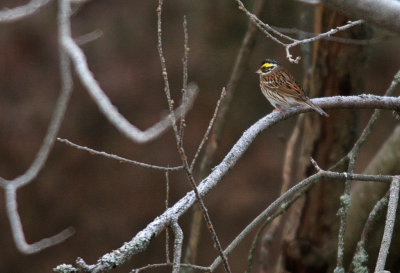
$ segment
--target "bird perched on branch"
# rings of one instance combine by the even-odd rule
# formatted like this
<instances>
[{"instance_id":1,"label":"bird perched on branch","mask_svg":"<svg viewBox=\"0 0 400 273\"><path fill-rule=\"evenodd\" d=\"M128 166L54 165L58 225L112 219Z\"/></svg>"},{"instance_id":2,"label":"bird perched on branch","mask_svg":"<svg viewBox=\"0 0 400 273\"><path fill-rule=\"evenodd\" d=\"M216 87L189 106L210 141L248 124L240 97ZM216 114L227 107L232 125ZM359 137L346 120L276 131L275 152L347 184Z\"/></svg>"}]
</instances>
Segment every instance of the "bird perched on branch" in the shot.
<instances>
[{"instance_id":1,"label":"bird perched on branch","mask_svg":"<svg viewBox=\"0 0 400 273\"><path fill-rule=\"evenodd\" d=\"M276 109L281 112L284 117L284 110L296 106L302 106L307 105L317 112L321 115L328 117L329 115L318 106L311 102L300 85L295 80L292 75L287 72L278 62L272 60L266 59L261 65L259 69L255 72L259 75L260 83L260 87L263 94Z\"/></svg>"}]
</instances>

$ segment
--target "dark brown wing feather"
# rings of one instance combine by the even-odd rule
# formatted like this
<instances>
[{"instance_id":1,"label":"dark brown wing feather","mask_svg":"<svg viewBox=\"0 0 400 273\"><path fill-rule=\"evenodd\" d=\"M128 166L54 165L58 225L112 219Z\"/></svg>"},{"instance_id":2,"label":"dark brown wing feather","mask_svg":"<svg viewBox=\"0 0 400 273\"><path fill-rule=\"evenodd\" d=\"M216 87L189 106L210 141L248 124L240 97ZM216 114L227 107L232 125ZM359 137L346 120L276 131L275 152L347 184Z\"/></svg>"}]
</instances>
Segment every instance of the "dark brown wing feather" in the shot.
<instances>
[{"instance_id":1,"label":"dark brown wing feather","mask_svg":"<svg viewBox=\"0 0 400 273\"><path fill-rule=\"evenodd\" d=\"M295 98L300 100L303 101L307 100L307 96L306 96L304 91L302 88L295 80L283 67L279 67L275 73L277 74L275 74L278 78L279 86L276 88L278 88L277 92L281 92L282 94L283 95Z\"/></svg>"}]
</instances>

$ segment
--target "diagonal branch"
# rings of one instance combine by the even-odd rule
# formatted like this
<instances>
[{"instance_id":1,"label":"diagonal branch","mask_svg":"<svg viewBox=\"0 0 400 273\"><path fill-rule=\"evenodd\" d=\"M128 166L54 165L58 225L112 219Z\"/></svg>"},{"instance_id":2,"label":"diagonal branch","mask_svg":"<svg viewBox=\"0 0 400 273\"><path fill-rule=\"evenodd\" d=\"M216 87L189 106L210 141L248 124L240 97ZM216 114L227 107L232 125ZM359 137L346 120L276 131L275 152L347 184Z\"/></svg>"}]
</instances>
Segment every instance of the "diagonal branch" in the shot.
<instances>
[{"instance_id":1,"label":"diagonal branch","mask_svg":"<svg viewBox=\"0 0 400 273\"><path fill-rule=\"evenodd\" d=\"M118 249L106 254L99 259L97 263L93 265L93 272L103 272L107 270L121 265L127 261L134 255L143 251L147 248L152 239L159 234L173 221L180 218L196 201L196 199L194 191L190 191L176 203L162 214L156 218L150 223L131 240ZM203 197L210 192L235 165L259 134L276 124L297 114L303 113L311 111L310 109L300 108L293 108L287 110L284 118L280 113L276 112L267 115L259 120L246 130L240 138L234 145L225 157L197 187L200 197ZM370 108L397 109L400 105L400 98L369 95L362 95L358 96L341 96L313 99L312 101L320 106L331 109L336 108ZM328 177L339 179L350 179L387 182L391 180L393 176L358 175L354 174L329 172L325 171Z\"/></svg>"},{"instance_id":2,"label":"diagonal branch","mask_svg":"<svg viewBox=\"0 0 400 273\"><path fill-rule=\"evenodd\" d=\"M29 16L35 13L41 8L50 2L52 0L31 0L30 2L25 5L10 9L5 9L0 11L0 23L9 23L14 22Z\"/></svg>"},{"instance_id":3,"label":"diagonal branch","mask_svg":"<svg viewBox=\"0 0 400 273\"><path fill-rule=\"evenodd\" d=\"M79 150L87 151L91 154L93 154L97 155L116 160L123 163L126 163L146 168L165 171L175 171L182 170L184 166L170 167L166 167L149 164L132 160L113 154L108 153L103 151L99 151L83 146L74 143L66 139L58 138L57 137L57 141L64 143Z\"/></svg>"},{"instance_id":4,"label":"diagonal branch","mask_svg":"<svg viewBox=\"0 0 400 273\"><path fill-rule=\"evenodd\" d=\"M387 214L386 219L383 236L381 246L378 257L375 269L375 273L379 273L384 271L385 267L386 260L391 242L395 219L396 217L396 212L398 204L400 184L400 177L398 176L392 180L390 190L389 200Z\"/></svg>"},{"instance_id":5,"label":"diagonal branch","mask_svg":"<svg viewBox=\"0 0 400 273\"><path fill-rule=\"evenodd\" d=\"M82 83L86 88L92 98L106 118L125 136L134 142L139 143L145 143L155 139L168 129L171 125L170 118L171 117L167 116L157 123L144 131L142 131L130 123L124 116L120 114L115 106L111 102L94 78L88 67L85 55L81 49L71 37L70 28L70 22L69 17L64 23L64 27L69 31L64 32L61 38L62 47L71 59L78 76ZM198 88L195 84L188 85L187 105L182 105L175 110L179 117L184 116L186 111L191 108L198 92Z\"/></svg>"},{"instance_id":6,"label":"diagonal branch","mask_svg":"<svg viewBox=\"0 0 400 273\"><path fill-rule=\"evenodd\" d=\"M337 33L348 29L361 24L365 22L362 20L353 21L355 22L350 21L346 24L342 26L339 26L326 32L315 35L312 37L300 40L296 39L284 34L268 24L263 22L254 14L248 11L241 0L235 0L239 7L260 30L270 39L284 47L286 52L286 56L290 62L297 63L299 62L300 58L299 56L293 59L290 50L291 48L299 45L308 43L312 42L329 37ZM289 41L290 42L283 42L281 39Z\"/></svg>"}]
</instances>

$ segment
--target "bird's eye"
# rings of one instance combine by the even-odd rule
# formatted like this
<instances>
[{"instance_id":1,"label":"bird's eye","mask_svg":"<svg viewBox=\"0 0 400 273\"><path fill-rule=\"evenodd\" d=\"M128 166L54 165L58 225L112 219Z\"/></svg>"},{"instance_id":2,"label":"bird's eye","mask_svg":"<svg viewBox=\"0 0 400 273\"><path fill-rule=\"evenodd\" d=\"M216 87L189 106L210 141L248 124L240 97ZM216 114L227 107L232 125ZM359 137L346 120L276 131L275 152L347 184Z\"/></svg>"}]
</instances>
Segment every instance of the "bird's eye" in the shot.
<instances>
[{"instance_id":1,"label":"bird's eye","mask_svg":"<svg viewBox=\"0 0 400 273\"><path fill-rule=\"evenodd\" d=\"M268 72L274 69L275 67L275 65L271 63L265 63L261 65L260 70L264 73Z\"/></svg>"}]
</instances>

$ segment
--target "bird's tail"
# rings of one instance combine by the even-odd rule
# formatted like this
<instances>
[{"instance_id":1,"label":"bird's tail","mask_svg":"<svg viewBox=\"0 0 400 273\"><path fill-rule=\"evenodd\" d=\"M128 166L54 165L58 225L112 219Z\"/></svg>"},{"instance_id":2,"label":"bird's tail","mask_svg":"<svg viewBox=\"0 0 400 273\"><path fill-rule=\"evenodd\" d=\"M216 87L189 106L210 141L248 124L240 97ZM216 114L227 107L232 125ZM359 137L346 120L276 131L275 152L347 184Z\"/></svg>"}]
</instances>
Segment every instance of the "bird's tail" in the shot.
<instances>
[{"instance_id":1,"label":"bird's tail","mask_svg":"<svg viewBox=\"0 0 400 273\"><path fill-rule=\"evenodd\" d=\"M321 115L327 117L329 117L329 115L322 109L317 105L316 105L309 100L308 100L306 101L305 101L309 106Z\"/></svg>"}]
</instances>

